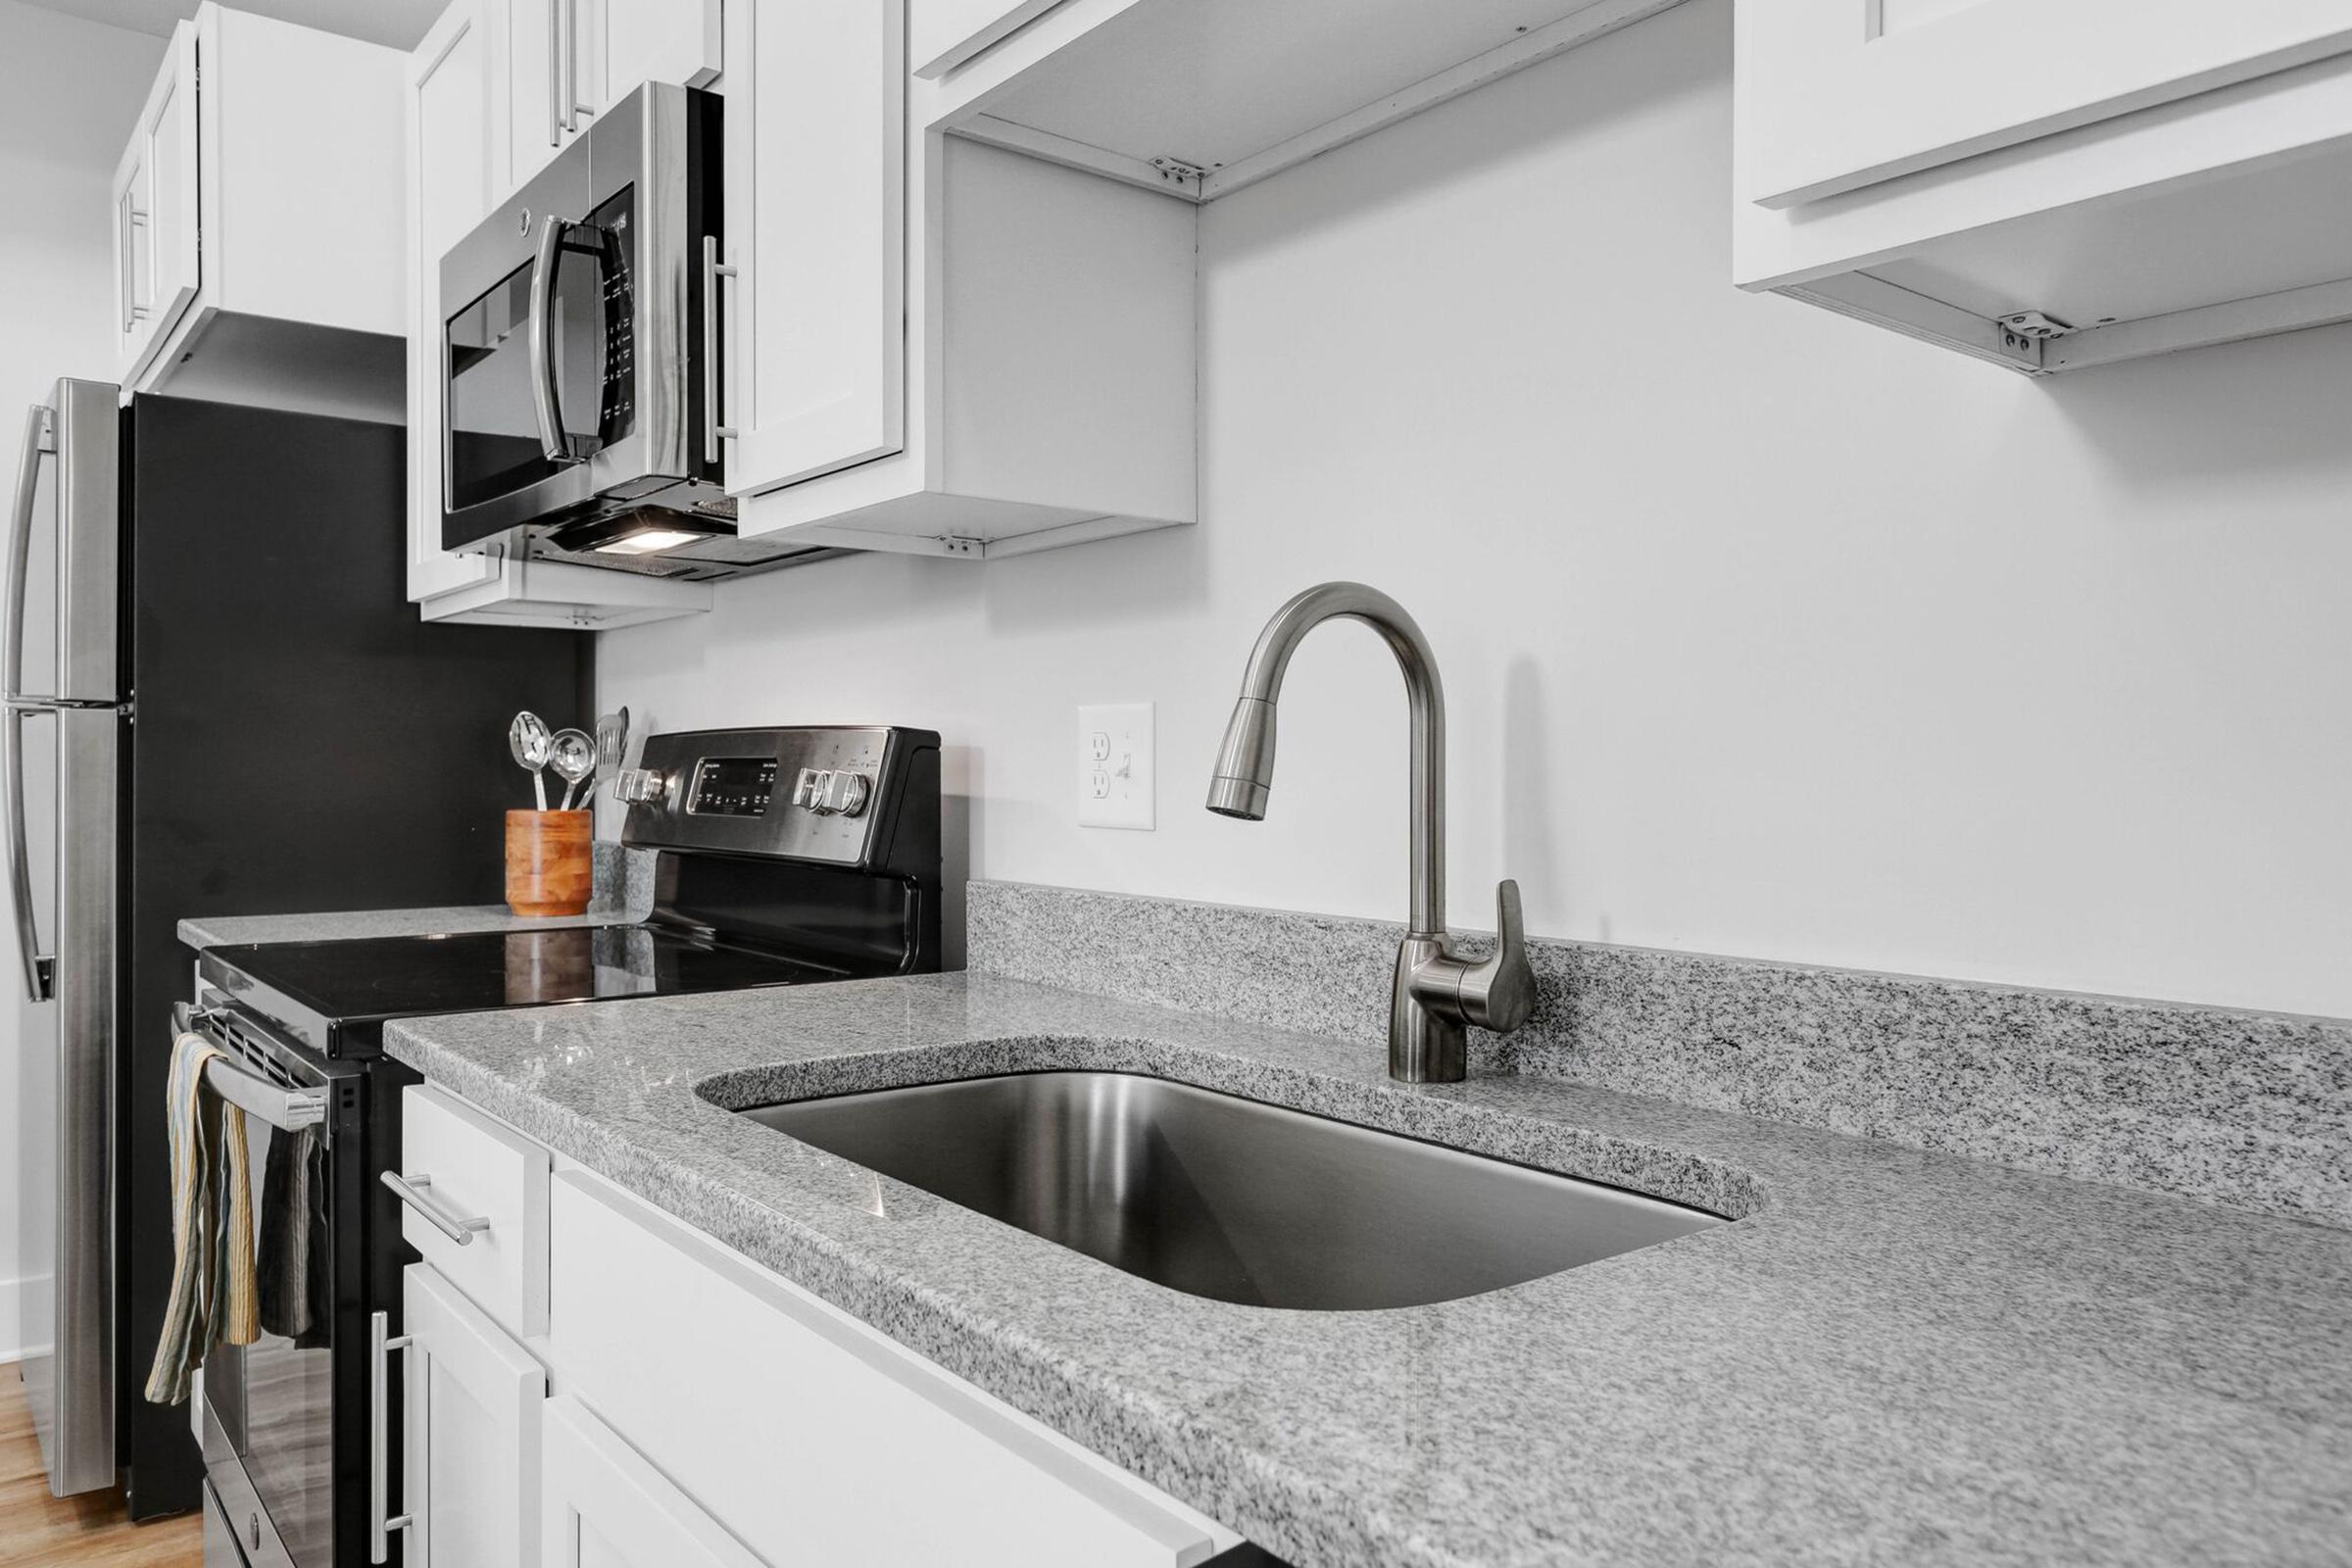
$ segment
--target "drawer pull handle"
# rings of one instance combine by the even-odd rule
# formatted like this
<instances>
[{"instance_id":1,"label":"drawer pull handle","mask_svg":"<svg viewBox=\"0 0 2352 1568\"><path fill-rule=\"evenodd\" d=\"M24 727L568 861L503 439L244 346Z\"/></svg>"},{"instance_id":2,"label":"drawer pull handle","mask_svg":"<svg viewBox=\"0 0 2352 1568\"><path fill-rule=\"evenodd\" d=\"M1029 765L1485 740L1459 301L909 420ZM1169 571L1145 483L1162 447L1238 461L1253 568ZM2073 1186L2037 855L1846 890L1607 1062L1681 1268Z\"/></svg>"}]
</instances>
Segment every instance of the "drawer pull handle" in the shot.
<instances>
[{"instance_id":1,"label":"drawer pull handle","mask_svg":"<svg viewBox=\"0 0 2352 1568\"><path fill-rule=\"evenodd\" d=\"M429 1221L454 1243L460 1246L469 1245L473 1234L490 1230L491 1222L486 1216L449 1217L424 1198L422 1190L431 1187L431 1177L421 1174L408 1178L386 1169L381 1175L381 1182L404 1203Z\"/></svg>"}]
</instances>

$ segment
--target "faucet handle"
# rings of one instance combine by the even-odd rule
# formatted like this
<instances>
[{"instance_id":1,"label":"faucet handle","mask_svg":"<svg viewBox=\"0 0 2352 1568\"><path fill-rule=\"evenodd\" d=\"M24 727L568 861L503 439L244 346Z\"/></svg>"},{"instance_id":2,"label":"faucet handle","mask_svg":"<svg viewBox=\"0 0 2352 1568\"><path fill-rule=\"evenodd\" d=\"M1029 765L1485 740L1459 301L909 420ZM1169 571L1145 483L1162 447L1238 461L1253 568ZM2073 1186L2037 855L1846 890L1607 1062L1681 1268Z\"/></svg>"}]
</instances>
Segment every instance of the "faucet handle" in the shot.
<instances>
[{"instance_id":1,"label":"faucet handle","mask_svg":"<svg viewBox=\"0 0 2352 1568\"><path fill-rule=\"evenodd\" d=\"M1534 1009L1537 990L1535 976L1527 958L1520 890L1514 878L1498 882L1496 900L1497 940L1494 953L1483 961L1465 967L1460 976L1458 1007L1465 1021L1494 1032L1506 1033L1523 1026Z\"/></svg>"}]
</instances>

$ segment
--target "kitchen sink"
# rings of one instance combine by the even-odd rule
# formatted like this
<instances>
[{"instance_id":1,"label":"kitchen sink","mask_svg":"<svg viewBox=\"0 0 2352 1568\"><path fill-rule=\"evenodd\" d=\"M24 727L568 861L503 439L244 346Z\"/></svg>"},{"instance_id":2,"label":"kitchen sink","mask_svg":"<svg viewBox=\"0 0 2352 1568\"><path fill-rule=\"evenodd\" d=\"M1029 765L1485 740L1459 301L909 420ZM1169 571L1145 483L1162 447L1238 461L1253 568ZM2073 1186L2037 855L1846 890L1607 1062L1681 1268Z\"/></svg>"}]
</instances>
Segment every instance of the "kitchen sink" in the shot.
<instances>
[{"instance_id":1,"label":"kitchen sink","mask_svg":"<svg viewBox=\"0 0 2352 1568\"><path fill-rule=\"evenodd\" d=\"M1178 1291L1234 1303L1317 1310L1407 1307L1479 1295L1725 1223L1719 1216L1665 1200L1178 1083L1112 1071L1049 1071L865 1092L753 1108L740 1114L890 1177Z\"/></svg>"}]
</instances>

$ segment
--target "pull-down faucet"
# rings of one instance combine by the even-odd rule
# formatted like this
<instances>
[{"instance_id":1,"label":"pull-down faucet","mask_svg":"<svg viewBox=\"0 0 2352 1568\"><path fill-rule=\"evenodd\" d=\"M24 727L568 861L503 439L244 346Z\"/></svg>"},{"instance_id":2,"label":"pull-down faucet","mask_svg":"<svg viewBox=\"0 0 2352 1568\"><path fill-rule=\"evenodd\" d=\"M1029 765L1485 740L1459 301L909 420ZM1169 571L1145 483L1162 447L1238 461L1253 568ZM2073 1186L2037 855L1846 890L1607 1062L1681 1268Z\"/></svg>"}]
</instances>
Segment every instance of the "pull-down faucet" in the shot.
<instances>
[{"instance_id":1,"label":"pull-down faucet","mask_svg":"<svg viewBox=\"0 0 2352 1568\"><path fill-rule=\"evenodd\" d=\"M1526 959L1519 890L1511 879L1497 885L1497 951L1483 962L1465 960L1447 947L1445 913L1445 721L1443 690L1433 653L1416 622L1393 598L1362 583L1333 582L1305 590L1284 605L1260 635L1244 673L1243 689L1220 748L1206 803L1211 812L1261 821L1268 803L1275 758L1276 705L1289 662L1305 634L1327 619L1344 616L1363 621L1379 633L1400 663L1409 701L1409 927L1399 946L1392 996L1389 1072L1404 1082L1455 1082L1466 1076L1466 1025L1506 1033L1525 1023L1536 999L1533 973Z\"/></svg>"}]
</instances>

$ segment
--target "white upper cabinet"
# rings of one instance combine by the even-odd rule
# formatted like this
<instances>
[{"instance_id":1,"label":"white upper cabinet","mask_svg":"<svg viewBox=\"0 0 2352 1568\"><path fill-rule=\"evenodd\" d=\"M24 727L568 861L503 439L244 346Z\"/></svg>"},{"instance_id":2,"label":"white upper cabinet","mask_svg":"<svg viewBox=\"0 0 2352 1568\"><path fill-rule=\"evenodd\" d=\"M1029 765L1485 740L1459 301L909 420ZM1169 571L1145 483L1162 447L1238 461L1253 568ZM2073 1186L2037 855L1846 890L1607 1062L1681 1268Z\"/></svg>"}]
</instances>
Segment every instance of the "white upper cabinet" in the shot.
<instances>
[{"instance_id":1,"label":"white upper cabinet","mask_svg":"<svg viewBox=\"0 0 2352 1568\"><path fill-rule=\"evenodd\" d=\"M176 323L197 289L201 265L197 213L197 44L195 24L185 21L176 24L169 51L115 175L113 194L116 293L115 339L118 368L126 374L144 363L157 336Z\"/></svg>"},{"instance_id":2,"label":"white upper cabinet","mask_svg":"<svg viewBox=\"0 0 2352 1568\"><path fill-rule=\"evenodd\" d=\"M944 134L910 98L905 0L812 0L793 6L731 6L727 11L725 268L725 465L744 535L788 534L810 544L968 557L1024 551L1194 520L1195 220L1189 205Z\"/></svg>"},{"instance_id":3,"label":"white upper cabinet","mask_svg":"<svg viewBox=\"0 0 2352 1568\"><path fill-rule=\"evenodd\" d=\"M1770 208L1788 207L2174 100L2352 48L2352 9L2339 0L1772 0L1741 5L1740 36L1741 185L1745 199Z\"/></svg>"},{"instance_id":4,"label":"white upper cabinet","mask_svg":"<svg viewBox=\"0 0 2352 1568\"><path fill-rule=\"evenodd\" d=\"M693 87L707 85L720 71L722 43L720 0L503 0L506 72L509 75L508 121L512 150L507 188L524 183L602 110L647 80Z\"/></svg>"},{"instance_id":5,"label":"white upper cabinet","mask_svg":"<svg viewBox=\"0 0 2352 1568\"><path fill-rule=\"evenodd\" d=\"M489 210L493 172L505 153L504 119L491 113L498 57L491 0L455 0L412 56L408 73L407 181L411 284L408 344L409 597L416 602L496 578L502 564L488 556L452 553L441 549L443 471L439 437L443 412L443 379L440 373L438 261Z\"/></svg>"},{"instance_id":6,"label":"white upper cabinet","mask_svg":"<svg viewBox=\"0 0 2352 1568\"><path fill-rule=\"evenodd\" d=\"M731 8L724 178L732 342L722 423L735 431L726 457L732 489L782 485L901 450L905 408L905 50L902 0L806 0L789 6Z\"/></svg>"},{"instance_id":7,"label":"white upper cabinet","mask_svg":"<svg viewBox=\"0 0 2352 1568\"><path fill-rule=\"evenodd\" d=\"M400 139L403 58L397 51L207 3L177 28L119 166L113 188L116 375L131 390L397 422L402 418L402 341L406 320Z\"/></svg>"},{"instance_id":8,"label":"white upper cabinet","mask_svg":"<svg viewBox=\"0 0 2352 1568\"><path fill-rule=\"evenodd\" d=\"M977 557L1008 555L1197 520L1198 206L1501 75L1671 7L1677 0L809 0L796 5L728 8L728 237L729 478L744 534L789 533L810 544ZM873 80L877 52L912 79ZM905 236L893 242L894 200Z\"/></svg>"},{"instance_id":9,"label":"white upper cabinet","mask_svg":"<svg viewBox=\"0 0 2352 1568\"><path fill-rule=\"evenodd\" d=\"M2352 318L2352 0L1737 0L1734 274L1742 288L1775 291L2030 374L2046 374Z\"/></svg>"},{"instance_id":10,"label":"white upper cabinet","mask_svg":"<svg viewBox=\"0 0 2352 1568\"><path fill-rule=\"evenodd\" d=\"M512 7L534 7L538 0L454 0L407 61L404 126L406 180L405 282L407 361L409 596L426 619L487 624L602 629L703 612L710 605L710 587L562 564L514 561L503 552L462 553L443 550L443 320L438 282L440 261L508 192L512 89L505 46Z\"/></svg>"},{"instance_id":11,"label":"white upper cabinet","mask_svg":"<svg viewBox=\"0 0 2352 1568\"><path fill-rule=\"evenodd\" d=\"M910 22L909 58L917 75L935 79L1055 6L1061 0L913 0Z\"/></svg>"}]
</instances>

